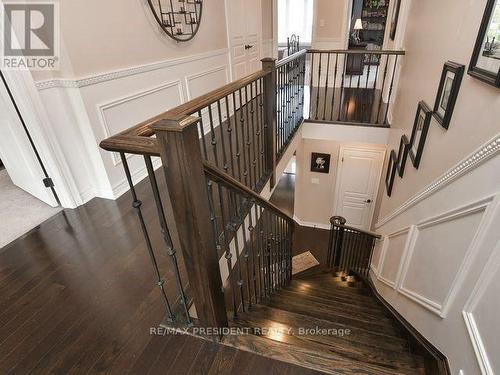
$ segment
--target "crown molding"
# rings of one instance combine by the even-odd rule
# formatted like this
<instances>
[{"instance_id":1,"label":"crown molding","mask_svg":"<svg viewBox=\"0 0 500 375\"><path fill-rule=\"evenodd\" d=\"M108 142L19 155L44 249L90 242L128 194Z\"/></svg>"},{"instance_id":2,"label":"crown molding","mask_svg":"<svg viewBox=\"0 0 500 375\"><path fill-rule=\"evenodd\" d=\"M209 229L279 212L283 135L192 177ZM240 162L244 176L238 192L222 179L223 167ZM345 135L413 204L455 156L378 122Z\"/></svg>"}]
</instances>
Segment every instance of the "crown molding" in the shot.
<instances>
[{"instance_id":1,"label":"crown molding","mask_svg":"<svg viewBox=\"0 0 500 375\"><path fill-rule=\"evenodd\" d=\"M229 50L225 48L217 50L189 56L166 60L154 63L134 67L96 74L85 77L74 79L56 79L39 81L35 83L38 90L44 90L52 88L80 88L97 84L113 80L157 70L173 66L185 64L191 62L228 54Z\"/></svg>"},{"instance_id":2,"label":"crown molding","mask_svg":"<svg viewBox=\"0 0 500 375\"><path fill-rule=\"evenodd\" d=\"M376 223L375 228L378 229L402 213L426 198L432 195L458 178L470 172L491 158L500 153L500 134L497 135L484 144L471 154L446 172L433 182L404 203L394 211Z\"/></svg>"}]
</instances>

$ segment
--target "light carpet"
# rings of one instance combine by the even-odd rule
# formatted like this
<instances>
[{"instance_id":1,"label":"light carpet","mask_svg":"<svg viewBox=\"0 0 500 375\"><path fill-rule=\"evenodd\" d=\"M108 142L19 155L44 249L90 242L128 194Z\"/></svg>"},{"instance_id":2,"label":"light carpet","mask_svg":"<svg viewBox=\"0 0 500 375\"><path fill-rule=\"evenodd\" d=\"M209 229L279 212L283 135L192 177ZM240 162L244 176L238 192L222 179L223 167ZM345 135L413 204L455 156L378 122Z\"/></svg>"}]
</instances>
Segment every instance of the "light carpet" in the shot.
<instances>
[{"instance_id":1,"label":"light carpet","mask_svg":"<svg viewBox=\"0 0 500 375\"><path fill-rule=\"evenodd\" d=\"M61 211L60 207L54 208L37 199L13 184L5 169L0 170L0 249L37 226L52 216Z\"/></svg>"},{"instance_id":2,"label":"light carpet","mask_svg":"<svg viewBox=\"0 0 500 375\"><path fill-rule=\"evenodd\" d=\"M306 252L300 254L293 257L292 260L292 275L302 272L308 269L316 266L320 264L318 261L310 251L306 251Z\"/></svg>"}]
</instances>

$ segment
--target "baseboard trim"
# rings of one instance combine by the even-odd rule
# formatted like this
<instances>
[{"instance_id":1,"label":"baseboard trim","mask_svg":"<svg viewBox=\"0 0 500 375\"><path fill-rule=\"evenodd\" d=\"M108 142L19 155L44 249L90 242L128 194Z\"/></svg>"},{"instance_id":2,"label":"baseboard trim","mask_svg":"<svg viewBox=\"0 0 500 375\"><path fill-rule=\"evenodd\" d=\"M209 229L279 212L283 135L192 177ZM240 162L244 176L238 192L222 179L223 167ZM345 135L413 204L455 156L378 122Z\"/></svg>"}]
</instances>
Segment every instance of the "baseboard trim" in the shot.
<instances>
[{"instance_id":1,"label":"baseboard trim","mask_svg":"<svg viewBox=\"0 0 500 375\"><path fill-rule=\"evenodd\" d=\"M370 275L367 279L367 283L376 298L391 314L396 320L404 331L407 332L411 345L416 347L423 354L425 361L426 374L431 375L452 375L449 363L448 358L430 342L389 303L384 298L378 291Z\"/></svg>"}]
</instances>

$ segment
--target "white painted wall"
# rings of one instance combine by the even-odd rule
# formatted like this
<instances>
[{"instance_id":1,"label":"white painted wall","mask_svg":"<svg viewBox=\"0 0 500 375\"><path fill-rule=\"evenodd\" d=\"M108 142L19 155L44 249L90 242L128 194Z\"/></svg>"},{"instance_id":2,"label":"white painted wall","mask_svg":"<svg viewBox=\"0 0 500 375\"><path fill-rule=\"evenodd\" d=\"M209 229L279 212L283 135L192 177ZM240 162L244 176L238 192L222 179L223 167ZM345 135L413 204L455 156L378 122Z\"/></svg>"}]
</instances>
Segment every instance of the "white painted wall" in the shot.
<instances>
[{"instance_id":1,"label":"white painted wall","mask_svg":"<svg viewBox=\"0 0 500 375\"><path fill-rule=\"evenodd\" d=\"M453 375L462 370L464 375L500 373L500 362L497 357L500 352L500 320L498 316L500 309L499 291L500 269L500 176L500 133L491 139L407 200L396 209L384 215L376 225L377 232L383 234L384 239L377 244L373 258L372 269L376 287L385 299L392 305L431 342L449 358Z\"/></svg>"}]
</instances>

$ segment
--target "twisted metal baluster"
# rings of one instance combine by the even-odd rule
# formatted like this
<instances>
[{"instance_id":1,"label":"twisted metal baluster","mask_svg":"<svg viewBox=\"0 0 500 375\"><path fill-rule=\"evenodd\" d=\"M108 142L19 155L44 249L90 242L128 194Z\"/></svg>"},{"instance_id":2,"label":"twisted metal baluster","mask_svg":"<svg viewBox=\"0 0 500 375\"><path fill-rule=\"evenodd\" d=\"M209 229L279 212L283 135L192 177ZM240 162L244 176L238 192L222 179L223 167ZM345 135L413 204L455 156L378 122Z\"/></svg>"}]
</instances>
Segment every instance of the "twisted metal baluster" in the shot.
<instances>
[{"instance_id":1,"label":"twisted metal baluster","mask_svg":"<svg viewBox=\"0 0 500 375\"><path fill-rule=\"evenodd\" d=\"M248 180L249 176L248 166L246 157L245 146L246 142L245 141L245 120L243 116L243 104L242 93L241 88L237 91L239 92L240 114L241 115L240 120L242 136L242 150L241 150L243 154L243 169L244 167L243 173L246 187L251 187Z\"/></svg>"},{"instance_id":2,"label":"twisted metal baluster","mask_svg":"<svg viewBox=\"0 0 500 375\"><path fill-rule=\"evenodd\" d=\"M237 107L236 99L236 95L234 91L232 94L234 113L234 125L236 148L236 158L238 170L238 180L243 183L243 179L241 169L241 156L240 147L238 126L237 119L237 114L236 105Z\"/></svg>"},{"instance_id":3,"label":"twisted metal baluster","mask_svg":"<svg viewBox=\"0 0 500 375\"><path fill-rule=\"evenodd\" d=\"M167 320L171 322L175 321L175 317L172 311L165 289L166 280L162 279L154 252L149 234L142 212L142 202L138 199L131 175L126 156L124 153L120 153L121 160L125 171L127 181L129 185L133 200L132 206L135 210L138 217L145 241L152 265L154 269L158 285L160 289L163 301L164 301L167 312Z\"/></svg>"},{"instance_id":4,"label":"twisted metal baluster","mask_svg":"<svg viewBox=\"0 0 500 375\"><path fill-rule=\"evenodd\" d=\"M225 98L226 109L227 125L227 129L229 141L229 149L231 168L231 175L235 178L236 178L234 162L233 144L233 140L232 133L233 129L231 124L231 120L229 102L229 98L227 95Z\"/></svg>"},{"instance_id":5,"label":"twisted metal baluster","mask_svg":"<svg viewBox=\"0 0 500 375\"><path fill-rule=\"evenodd\" d=\"M193 324L189 313L186 298L181 278L175 249L174 249L169 230L166 221L165 214L156 179L154 170L150 156L144 156L145 161L157 209L159 218L160 226L167 252L170 257L174 270L175 278L186 318L187 324Z\"/></svg>"}]
</instances>

